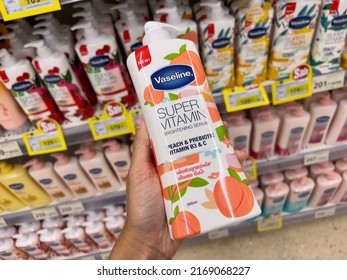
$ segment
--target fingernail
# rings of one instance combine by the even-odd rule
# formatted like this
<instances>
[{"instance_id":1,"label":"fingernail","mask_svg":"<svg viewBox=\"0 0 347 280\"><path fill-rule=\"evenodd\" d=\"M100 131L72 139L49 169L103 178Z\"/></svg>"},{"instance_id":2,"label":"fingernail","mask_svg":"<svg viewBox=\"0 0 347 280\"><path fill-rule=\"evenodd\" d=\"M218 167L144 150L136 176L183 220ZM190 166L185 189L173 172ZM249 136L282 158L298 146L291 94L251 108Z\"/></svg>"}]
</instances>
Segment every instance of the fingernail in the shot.
<instances>
[{"instance_id":1,"label":"fingernail","mask_svg":"<svg viewBox=\"0 0 347 280\"><path fill-rule=\"evenodd\" d=\"M135 126L136 130L137 130L141 129L142 125L142 119L140 118L136 118L135 121Z\"/></svg>"}]
</instances>

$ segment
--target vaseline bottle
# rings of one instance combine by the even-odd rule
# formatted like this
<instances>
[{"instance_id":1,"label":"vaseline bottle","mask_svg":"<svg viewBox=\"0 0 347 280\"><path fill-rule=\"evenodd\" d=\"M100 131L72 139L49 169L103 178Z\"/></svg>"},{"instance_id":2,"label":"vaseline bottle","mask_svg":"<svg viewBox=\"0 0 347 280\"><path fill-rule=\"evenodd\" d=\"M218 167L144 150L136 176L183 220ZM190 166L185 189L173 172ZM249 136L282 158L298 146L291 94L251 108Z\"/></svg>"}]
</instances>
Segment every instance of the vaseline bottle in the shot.
<instances>
[{"instance_id":1,"label":"vaseline bottle","mask_svg":"<svg viewBox=\"0 0 347 280\"><path fill-rule=\"evenodd\" d=\"M147 22L145 26L144 46L131 54L128 58L127 64L148 126L148 131L153 145L158 171L161 181L162 190L171 237L176 240L187 238L249 219L260 214L260 209L256 201L230 141L213 98L196 46L191 40L176 39L179 30L171 25L155 22Z\"/></svg>"},{"instance_id":2,"label":"vaseline bottle","mask_svg":"<svg viewBox=\"0 0 347 280\"><path fill-rule=\"evenodd\" d=\"M48 194L38 186L36 182L30 177L27 170L22 166L18 164L14 165L4 162L0 162L0 180L3 185L14 194L18 197L26 204L30 207L35 208L44 206L49 204L53 201Z\"/></svg>"}]
</instances>

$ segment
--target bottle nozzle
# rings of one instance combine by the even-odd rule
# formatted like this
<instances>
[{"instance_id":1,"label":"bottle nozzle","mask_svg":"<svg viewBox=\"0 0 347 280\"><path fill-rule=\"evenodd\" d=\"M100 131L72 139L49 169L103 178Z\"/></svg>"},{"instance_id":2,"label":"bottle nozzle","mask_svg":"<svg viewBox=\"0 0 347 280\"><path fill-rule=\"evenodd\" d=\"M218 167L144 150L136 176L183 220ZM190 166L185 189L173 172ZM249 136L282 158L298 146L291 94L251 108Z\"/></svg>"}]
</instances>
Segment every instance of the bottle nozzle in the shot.
<instances>
[{"instance_id":1,"label":"bottle nozzle","mask_svg":"<svg viewBox=\"0 0 347 280\"><path fill-rule=\"evenodd\" d=\"M156 12L156 14L167 14L167 23L173 25L177 25L181 22L181 18L179 14L178 13L177 6L170 6L172 7L167 7L158 9Z\"/></svg>"},{"instance_id":2,"label":"bottle nozzle","mask_svg":"<svg viewBox=\"0 0 347 280\"><path fill-rule=\"evenodd\" d=\"M126 9L128 8L128 3L119 3L121 4L117 4L111 7L111 11L115 10Z\"/></svg>"},{"instance_id":3,"label":"bottle nozzle","mask_svg":"<svg viewBox=\"0 0 347 280\"><path fill-rule=\"evenodd\" d=\"M48 21L55 20L54 16L52 15L54 14L48 13L44 14L43 14L35 17L35 21L43 21L41 20Z\"/></svg>"},{"instance_id":4,"label":"bottle nozzle","mask_svg":"<svg viewBox=\"0 0 347 280\"><path fill-rule=\"evenodd\" d=\"M210 18L213 20L218 20L223 18L224 16L222 5L220 1L206 1L208 2L203 2L200 4L202 8L203 7L208 7L211 9L211 13Z\"/></svg>"},{"instance_id":5,"label":"bottle nozzle","mask_svg":"<svg viewBox=\"0 0 347 280\"><path fill-rule=\"evenodd\" d=\"M152 21L150 21L145 24L144 28L145 32L145 35L143 39L143 45L147 45L147 44L156 42L168 39L172 39L175 38L180 34L180 30L176 27L172 25L164 23Z\"/></svg>"},{"instance_id":6,"label":"bottle nozzle","mask_svg":"<svg viewBox=\"0 0 347 280\"><path fill-rule=\"evenodd\" d=\"M12 66L17 63L17 59L6 50L8 49L3 48L1 49L0 50L0 60L3 66L7 67L8 66Z\"/></svg>"},{"instance_id":7,"label":"bottle nozzle","mask_svg":"<svg viewBox=\"0 0 347 280\"><path fill-rule=\"evenodd\" d=\"M40 170L44 167L44 163L37 158L35 158L27 162L23 165L23 167L28 168L28 167L32 167L33 170Z\"/></svg>"},{"instance_id":8,"label":"bottle nozzle","mask_svg":"<svg viewBox=\"0 0 347 280\"><path fill-rule=\"evenodd\" d=\"M40 40L36 41L30 42L24 45L25 48L32 47L36 48L37 49L37 53L39 57L48 57L52 55L53 55L54 52L47 46L43 40Z\"/></svg>"},{"instance_id":9,"label":"bottle nozzle","mask_svg":"<svg viewBox=\"0 0 347 280\"><path fill-rule=\"evenodd\" d=\"M98 31L94 28L91 22L82 22L84 23L79 23L71 27L71 30L74 31L80 29L84 30L85 37L88 39L94 39L98 37L99 35Z\"/></svg>"},{"instance_id":10,"label":"bottle nozzle","mask_svg":"<svg viewBox=\"0 0 347 280\"><path fill-rule=\"evenodd\" d=\"M92 9L93 8L91 3L89 2L80 2L82 3L77 3L73 5L73 8L80 8L87 12L88 11Z\"/></svg>"}]
</instances>

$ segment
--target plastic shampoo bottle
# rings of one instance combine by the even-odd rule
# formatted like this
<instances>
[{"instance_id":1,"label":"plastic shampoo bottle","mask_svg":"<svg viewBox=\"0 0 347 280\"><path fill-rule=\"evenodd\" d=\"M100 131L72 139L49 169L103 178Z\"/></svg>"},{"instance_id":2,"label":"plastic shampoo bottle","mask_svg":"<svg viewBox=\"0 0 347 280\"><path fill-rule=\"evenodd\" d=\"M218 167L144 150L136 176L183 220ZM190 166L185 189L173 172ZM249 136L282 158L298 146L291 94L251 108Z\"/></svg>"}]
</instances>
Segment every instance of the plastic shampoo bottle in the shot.
<instances>
[{"instance_id":1,"label":"plastic shampoo bottle","mask_svg":"<svg viewBox=\"0 0 347 280\"><path fill-rule=\"evenodd\" d=\"M187 238L251 218L260 214L260 209L249 186L247 180L231 144L208 85L201 61L194 43L188 40L176 39L180 30L173 26L156 22L147 22L145 26L144 46L130 55L127 62L147 124L155 155L158 172L160 177L165 206L171 237L176 240Z\"/></svg>"}]
</instances>

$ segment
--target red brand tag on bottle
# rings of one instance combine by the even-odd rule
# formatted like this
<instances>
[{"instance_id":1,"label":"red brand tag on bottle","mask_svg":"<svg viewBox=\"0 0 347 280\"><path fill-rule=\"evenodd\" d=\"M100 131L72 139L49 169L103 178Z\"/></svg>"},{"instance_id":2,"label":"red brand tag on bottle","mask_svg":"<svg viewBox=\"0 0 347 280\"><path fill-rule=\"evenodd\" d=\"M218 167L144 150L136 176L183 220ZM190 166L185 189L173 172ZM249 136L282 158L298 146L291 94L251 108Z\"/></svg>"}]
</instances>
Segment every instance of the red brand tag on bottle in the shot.
<instances>
[{"instance_id":1,"label":"red brand tag on bottle","mask_svg":"<svg viewBox=\"0 0 347 280\"><path fill-rule=\"evenodd\" d=\"M7 75L5 71L1 70L0 72L0 76L1 80L5 83L9 82L9 80Z\"/></svg>"},{"instance_id":2,"label":"red brand tag on bottle","mask_svg":"<svg viewBox=\"0 0 347 280\"><path fill-rule=\"evenodd\" d=\"M294 2L295 3L291 2L293 3L288 3L286 9L285 14L288 15L293 14L295 12L296 8L296 3Z\"/></svg>"},{"instance_id":3,"label":"red brand tag on bottle","mask_svg":"<svg viewBox=\"0 0 347 280\"><path fill-rule=\"evenodd\" d=\"M334 14L338 11L339 5L340 0L333 0L332 5L331 3L330 14Z\"/></svg>"},{"instance_id":4,"label":"red brand tag on bottle","mask_svg":"<svg viewBox=\"0 0 347 280\"><path fill-rule=\"evenodd\" d=\"M214 24L209 24L208 27L208 37L213 37L215 32L214 28Z\"/></svg>"},{"instance_id":5,"label":"red brand tag on bottle","mask_svg":"<svg viewBox=\"0 0 347 280\"><path fill-rule=\"evenodd\" d=\"M160 17L160 22L165 23L167 23L167 14L162 14Z\"/></svg>"},{"instance_id":6,"label":"red brand tag on bottle","mask_svg":"<svg viewBox=\"0 0 347 280\"><path fill-rule=\"evenodd\" d=\"M131 39L130 36L130 34L128 30L125 30L123 33L123 38L125 43L129 43Z\"/></svg>"},{"instance_id":7,"label":"red brand tag on bottle","mask_svg":"<svg viewBox=\"0 0 347 280\"><path fill-rule=\"evenodd\" d=\"M34 62L34 67L35 69L39 74L42 73L42 70L38 61L36 59Z\"/></svg>"},{"instance_id":8,"label":"red brand tag on bottle","mask_svg":"<svg viewBox=\"0 0 347 280\"><path fill-rule=\"evenodd\" d=\"M86 45L81 45L80 48L80 52L82 56L88 55L88 50Z\"/></svg>"},{"instance_id":9,"label":"red brand tag on bottle","mask_svg":"<svg viewBox=\"0 0 347 280\"><path fill-rule=\"evenodd\" d=\"M140 70L144 67L145 67L151 63L151 55L148 47L147 45L135 51L135 56L137 64L138 70Z\"/></svg>"}]
</instances>

